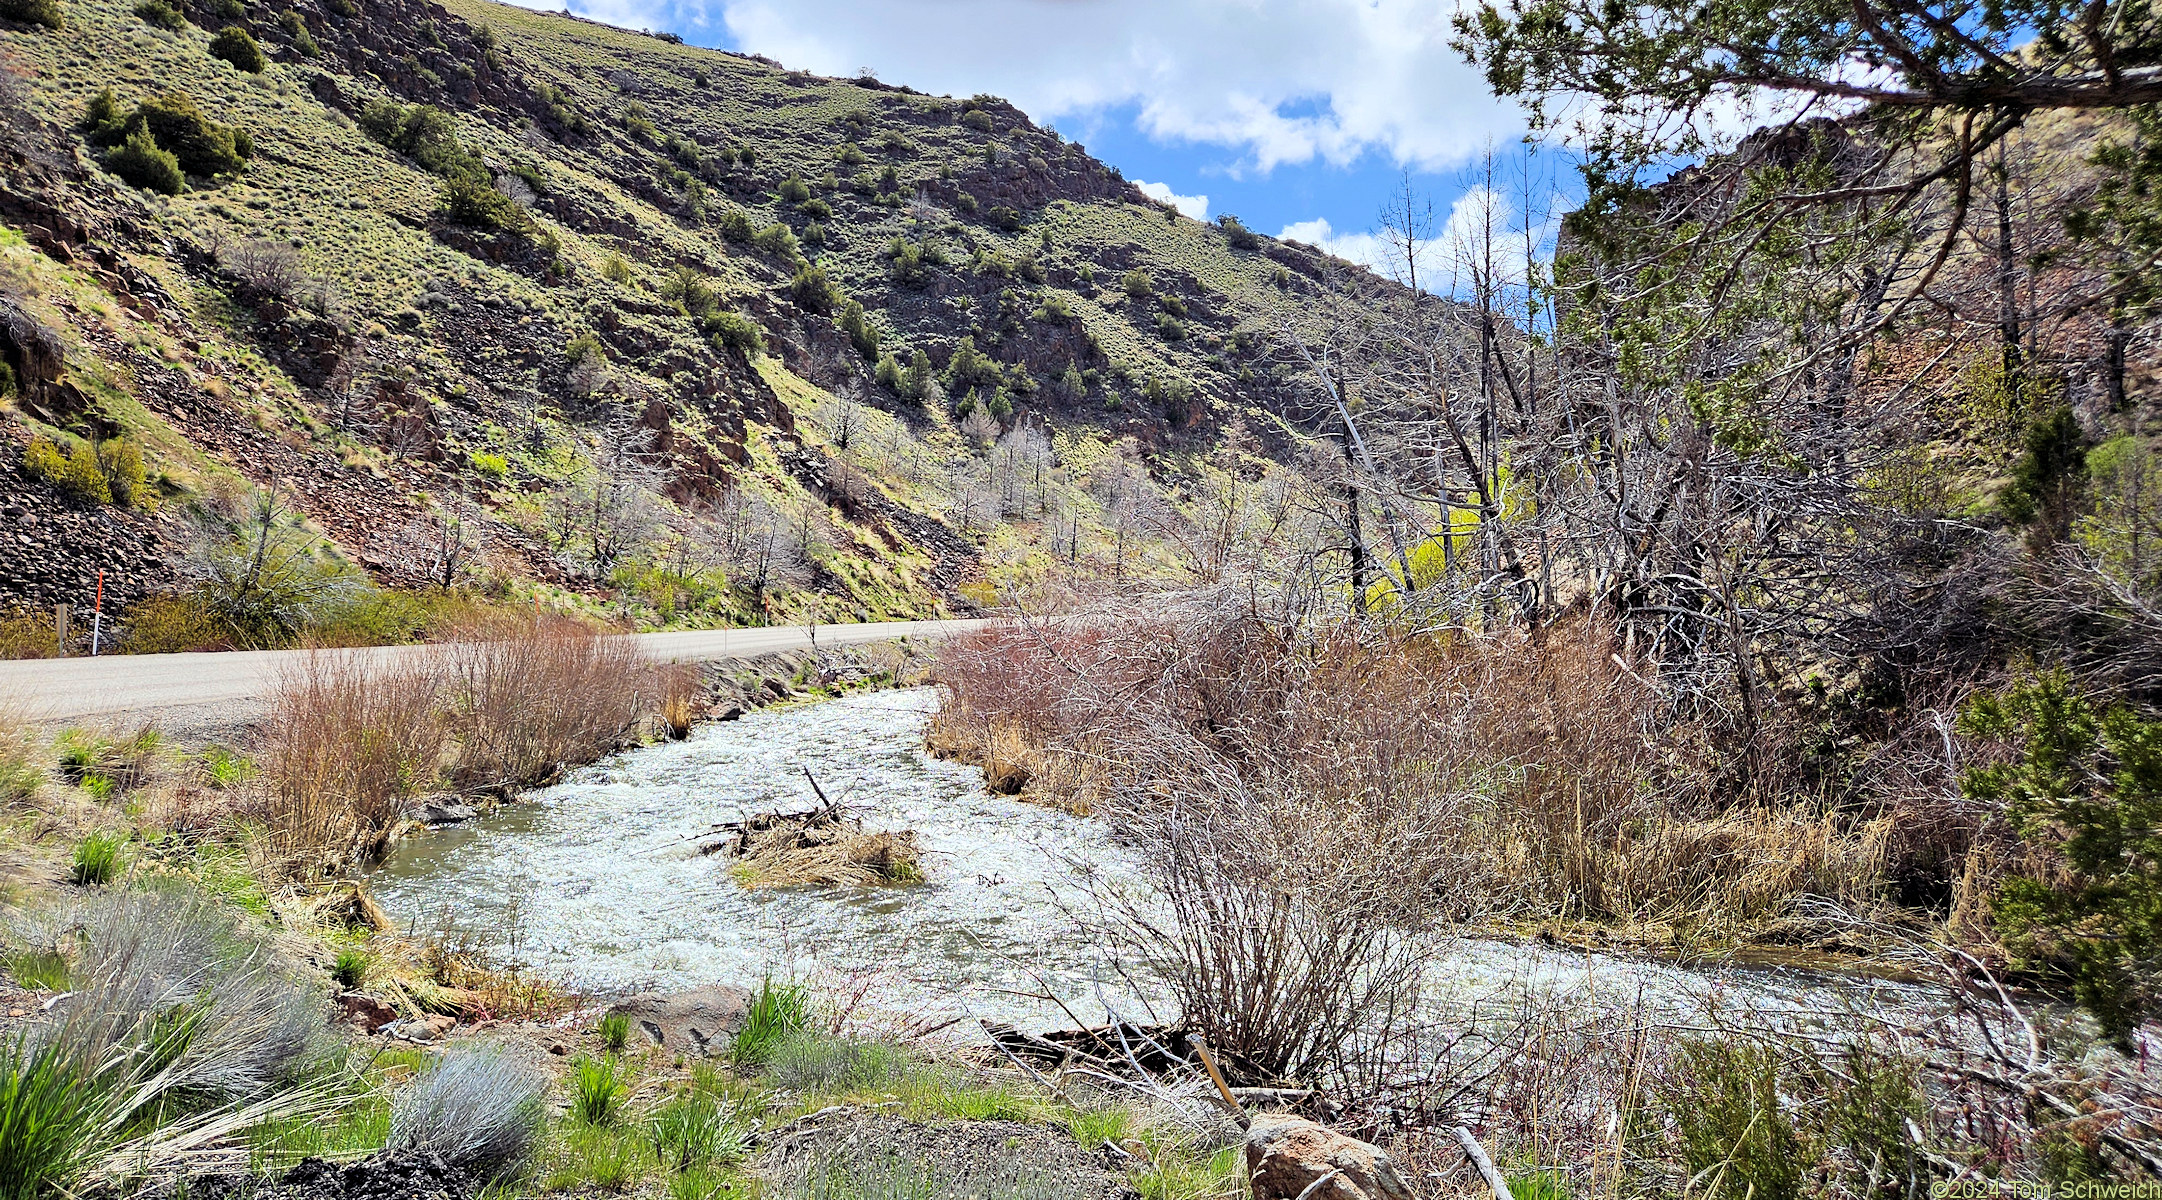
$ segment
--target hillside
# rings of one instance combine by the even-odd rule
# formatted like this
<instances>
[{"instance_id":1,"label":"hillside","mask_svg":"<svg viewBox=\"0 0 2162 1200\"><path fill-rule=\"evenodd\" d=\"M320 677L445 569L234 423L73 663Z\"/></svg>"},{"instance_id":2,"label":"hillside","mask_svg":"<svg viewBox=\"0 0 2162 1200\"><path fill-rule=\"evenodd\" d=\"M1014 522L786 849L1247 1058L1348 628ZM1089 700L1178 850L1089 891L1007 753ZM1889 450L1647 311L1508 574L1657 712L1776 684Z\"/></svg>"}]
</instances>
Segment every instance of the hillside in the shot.
<instances>
[{"instance_id":1,"label":"hillside","mask_svg":"<svg viewBox=\"0 0 2162 1200\"><path fill-rule=\"evenodd\" d=\"M59 0L0 23L11 95L0 206L0 349L11 370L0 606L84 602L99 568L118 603L201 581L204 543L294 522L260 508L266 495L329 540L304 552L325 573L356 565L382 584L473 584L504 598L538 586L565 604L616 603L632 620L761 619L825 594L833 616L925 616L990 596L981 554L992 537L1044 542L1053 488L979 519L995 439L1036 457L1063 489L1069 558L1106 519L1104 489L1084 486L1105 455L1138 456L1170 489L1235 426L1282 455L1291 396L1259 352L1241 299L1319 273L1318 253L1176 216L1084 152L997 99L929 97L867 79L839 81L568 17L467 0L184 1L181 6ZM24 459L120 438L139 448L149 480L134 504L102 504ZM246 30L267 61L255 66L227 27Z\"/></svg>"}]
</instances>

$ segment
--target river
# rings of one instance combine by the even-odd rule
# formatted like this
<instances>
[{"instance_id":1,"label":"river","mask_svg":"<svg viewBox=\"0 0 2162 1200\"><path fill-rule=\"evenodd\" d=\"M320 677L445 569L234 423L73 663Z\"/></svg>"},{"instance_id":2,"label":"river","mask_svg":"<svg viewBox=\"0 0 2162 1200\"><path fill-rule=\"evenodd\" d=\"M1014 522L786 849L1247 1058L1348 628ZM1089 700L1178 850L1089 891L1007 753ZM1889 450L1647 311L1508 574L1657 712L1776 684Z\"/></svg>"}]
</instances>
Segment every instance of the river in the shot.
<instances>
[{"instance_id":1,"label":"river","mask_svg":"<svg viewBox=\"0 0 2162 1200\"><path fill-rule=\"evenodd\" d=\"M935 690L920 687L767 710L698 728L687 740L629 750L477 820L403 841L370 880L375 897L404 929L455 928L547 975L602 993L718 982L753 984L770 973L864 994L874 1003L903 1014L987 1017L1037 1027L1072 1024L1046 990L1086 1020L1102 1017L1101 996L1130 1012L1135 990L1078 930L1090 889L1076 865L1111 883L1133 881L1133 860L1099 822L984 792L978 769L931 758L923 749L923 726L937 703ZM1899 986L1798 969L1702 969L1481 939L1448 938L1433 945L1433 994L1457 1003L1527 989L1701 1011L1709 1002L1740 1015L1804 1015L1862 1001L1912 999ZM748 890L732 877L725 857L698 855L699 836L716 824L757 810L806 808L814 801L806 770L871 828L916 831L929 881L908 887Z\"/></svg>"}]
</instances>

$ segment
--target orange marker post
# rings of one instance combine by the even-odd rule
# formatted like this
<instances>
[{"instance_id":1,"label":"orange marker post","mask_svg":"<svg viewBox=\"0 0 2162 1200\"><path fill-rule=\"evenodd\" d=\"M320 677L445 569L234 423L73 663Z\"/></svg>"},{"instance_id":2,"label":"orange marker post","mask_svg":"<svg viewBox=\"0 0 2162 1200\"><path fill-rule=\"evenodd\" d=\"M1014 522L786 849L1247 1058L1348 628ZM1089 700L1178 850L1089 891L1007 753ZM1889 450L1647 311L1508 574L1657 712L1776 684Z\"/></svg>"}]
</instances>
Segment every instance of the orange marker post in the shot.
<instances>
[{"instance_id":1,"label":"orange marker post","mask_svg":"<svg viewBox=\"0 0 2162 1200\"><path fill-rule=\"evenodd\" d=\"M100 649L102 618L102 590L104 570L100 569L97 574L94 607L92 656L98 656Z\"/></svg>"}]
</instances>

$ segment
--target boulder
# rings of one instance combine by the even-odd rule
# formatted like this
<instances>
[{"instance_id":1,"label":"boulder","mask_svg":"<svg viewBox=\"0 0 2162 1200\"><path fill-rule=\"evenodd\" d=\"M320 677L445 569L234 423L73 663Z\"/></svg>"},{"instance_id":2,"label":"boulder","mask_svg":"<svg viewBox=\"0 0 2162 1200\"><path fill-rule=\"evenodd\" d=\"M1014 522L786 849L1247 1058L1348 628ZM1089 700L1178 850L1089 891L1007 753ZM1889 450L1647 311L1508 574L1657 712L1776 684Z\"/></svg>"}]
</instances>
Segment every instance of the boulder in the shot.
<instances>
[{"instance_id":1,"label":"boulder","mask_svg":"<svg viewBox=\"0 0 2162 1200\"><path fill-rule=\"evenodd\" d=\"M345 992L338 997L339 1006L351 1023L369 1033L373 1032L396 1021L398 1016L394 1007L382 999L357 992Z\"/></svg>"},{"instance_id":2,"label":"boulder","mask_svg":"<svg viewBox=\"0 0 2162 1200\"><path fill-rule=\"evenodd\" d=\"M1375 1145L1355 1139L1313 1121L1281 1114L1254 1115L1246 1137L1245 1151L1254 1200L1390 1200L1410 1200L1411 1194L1384 1151Z\"/></svg>"},{"instance_id":3,"label":"boulder","mask_svg":"<svg viewBox=\"0 0 2162 1200\"><path fill-rule=\"evenodd\" d=\"M635 997L611 1007L609 1015L626 1014L652 1043L682 1054L703 1056L723 1053L744 1023L752 996L744 989L726 985L711 985L682 992L664 994L652 993Z\"/></svg>"}]
</instances>

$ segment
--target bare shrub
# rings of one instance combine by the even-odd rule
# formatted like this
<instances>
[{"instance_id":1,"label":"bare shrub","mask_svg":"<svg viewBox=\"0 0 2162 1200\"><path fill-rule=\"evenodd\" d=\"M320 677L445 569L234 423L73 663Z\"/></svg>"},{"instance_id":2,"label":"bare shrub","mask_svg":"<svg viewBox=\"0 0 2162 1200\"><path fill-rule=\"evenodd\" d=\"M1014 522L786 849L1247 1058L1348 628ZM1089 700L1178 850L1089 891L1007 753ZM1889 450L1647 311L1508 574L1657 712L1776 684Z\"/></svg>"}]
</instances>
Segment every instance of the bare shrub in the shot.
<instances>
[{"instance_id":1,"label":"bare shrub","mask_svg":"<svg viewBox=\"0 0 2162 1200\"><path fill-rule=\"evenodd\" d=\"M280 678L261 755L265 793L261 814L274 852L294 869L333 869L378 855L410 800L433 786L439 774L446 732L439 711L445 695L443 664L432 655L387 660L377 652L311 651Z\"/></svg>"},{"instance_id":2,"label":"bare shrub","mask_svg":"<svg viewBox=\"0 0 2162 1200\"><path fill-rule=\"evenodd\" d=\"M546 1081L537 1071L512 1059L499 1048L463 1048L446 1055L435 1067L392 1100L390 1146L429 1150L487 1180L518 1176L530 1162L544 1112Z\"/></svg>"},{"instance_id":3,"label":"bare shrub","mask_svg":"<svg viewBox=\"0 0 2162 1200\"><path fill-rule=\"evenodd\" d=\"M1323 809L1357 810L1377 794L1408 810L1431 810L1454 856L1422 859L1435 895L1456 916L1654 921L1681 918L1703 925L1772 919L1806 895L1868 906L1883 894L1892 818L1866 804L1834 809L1764 772L1739 786L1696 723L1667 709L1600 625L1553 625L1541 635L1423 636L1358 625L1290 630L1235 606L1163 601L1141 611L1001 627L943 644L935 673L948 695L931 731L933 746L979 761L1054 803L1099 805L1116 821L1147 823L1170 796L1284 794Z\"/></svg>"},{"instance_id":4,"label":"bare shrub","mask_svg":"<svg viewBox=\"0 0 2162 1200\"><path fill-rule=\"evenodd\" d=\"M1435 922L1426 882L1447 868L1433 859L1453 853L1440 827L1449 815L1431 808L1395 805L1381 793L1348 810L1321 805L1310 791L1251 789L1228 772L1184 778L1204 788L1131 814L1124 827L1137 836L1152 894L1142 898L1124 890L1108 892L1111 937L1126 960L1148 965L1178 1003L1181 1015L1253 1084L1295 1079L1347 1084L1403 1036L1417 1000L1426 948L1418 937Z\"/></svg>"},{"instance_id":5,"label":"bare shrub","mask_svg":"<svg viewBox=\"0 0 2162 1200\"><path fill-rule=\"evenodd\" d=\"M506 632L498 630L455 642L448 650L451 725L460 747L454 775L463 787L503 792L553 781L567 765L594 761L624 744L657 696L653 670L629 639L605 636L576 621L535 619Z\"/></svg>"},{"instance_id":6,"label":"bare shrub","mask_svg":"<svg viewBox=\"0 0 2162 1200\"><path fill-rule=\"evenodd\" d=\"M299 252L287 243L251 239L224 245L217 250L218 264L230 271L248 287L265 296L282 299L297 291L305 276Z\"/></svg>"}]
</instances>

